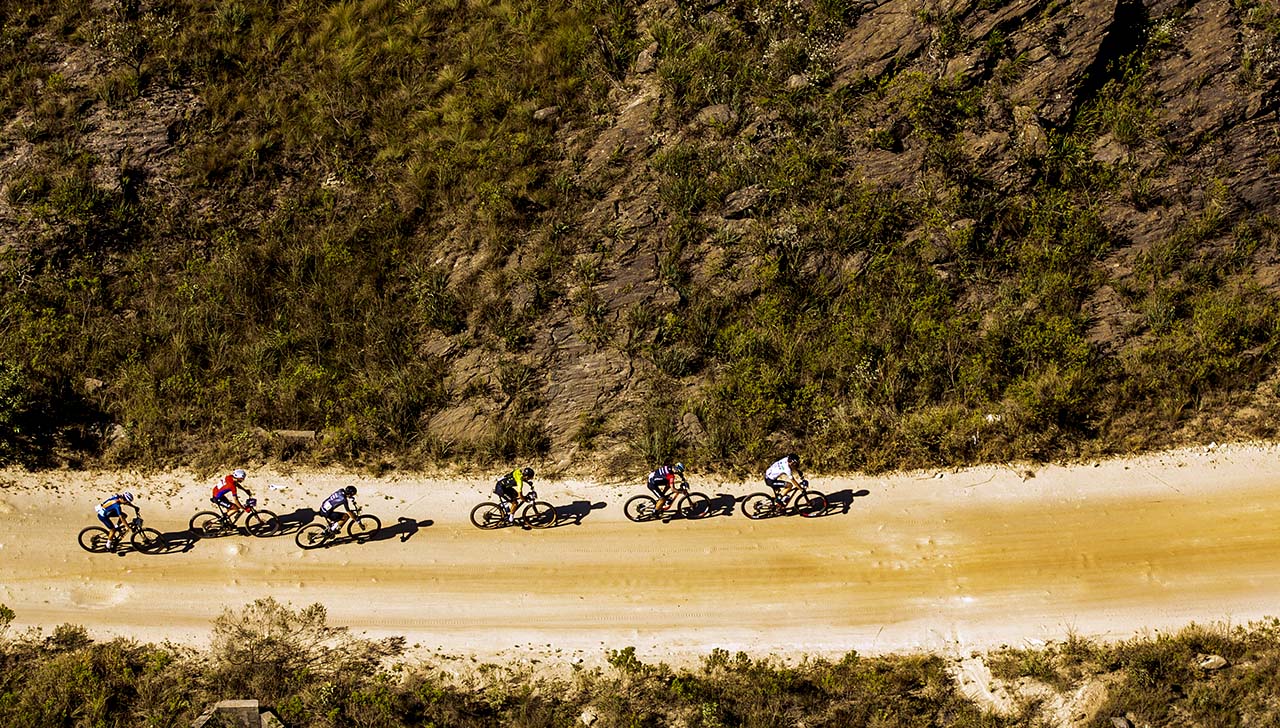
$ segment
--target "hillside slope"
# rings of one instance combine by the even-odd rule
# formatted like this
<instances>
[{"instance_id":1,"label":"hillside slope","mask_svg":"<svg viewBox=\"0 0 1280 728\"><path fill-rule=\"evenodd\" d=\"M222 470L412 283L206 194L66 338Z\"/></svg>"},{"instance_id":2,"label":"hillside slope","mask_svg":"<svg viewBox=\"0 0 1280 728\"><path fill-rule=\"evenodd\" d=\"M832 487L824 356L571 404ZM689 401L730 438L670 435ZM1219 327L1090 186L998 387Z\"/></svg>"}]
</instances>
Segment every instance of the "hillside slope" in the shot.
<instances>
[{"instance_id":1,"label":"hillside slope","mask_svg":"<svg viewBox=\"0 0 1280 728\"><path fill-rule=\"evenodd\" d=\"M157 464L276 458L412 467L435 461L532 459L562 468L636 468L674 454L702 466L754 468L784 448L800 450L818 469L843 470L1070 456L1275 433L1280 141L1280 16L1273 1L968 3L708 2L373 0L312 4L238 0L0 2L0 461Z\"/></svg>"}]
</instances>

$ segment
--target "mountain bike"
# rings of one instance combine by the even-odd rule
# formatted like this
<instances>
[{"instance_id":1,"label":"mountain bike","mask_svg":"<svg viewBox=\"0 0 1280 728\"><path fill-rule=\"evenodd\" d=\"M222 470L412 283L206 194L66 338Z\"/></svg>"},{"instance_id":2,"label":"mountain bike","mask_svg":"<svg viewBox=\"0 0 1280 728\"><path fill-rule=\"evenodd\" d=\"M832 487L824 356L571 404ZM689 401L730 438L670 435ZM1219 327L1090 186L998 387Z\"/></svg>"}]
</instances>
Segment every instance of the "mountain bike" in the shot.
<instances>
[{"instance_id":1,"label":"mountain bike","mask_svg":"<svg viewBox=\"0 0 1280 728\"><path fill-rule=\"evenodd\" d=\"M544 501L538 501L536 493L531 490L518 501L514 521L507 521L508 510L506 505L502 503L486 502L478 505L471 511L470 520L477 528L489 530L517 524L527 528L545 528L555 525L558 517L554 506Z\"/></svg>"},{"instance_id":2,"label":"mountain bike","mask_svg":"<svg viewBox=\"0 0 1280 728\"><path fill-rule=\"evenodd\" d=\"M126 534L122 534L112 541L109 530L101 526L90 526L81 530L78 536L79 545L88 552L96 553L118 552L124 544ZM152 553L165 546L162 534L154 528L144 528L141 515L135 517L127 524L128 540L134 550L144 553Z\"/></svg>"},{"instance_id":3,"label":"mountain bike","mask_svg":"<svg viewBox=\"0 0 1280 728\"><path fill-rule=\"evenodd\" d=\"M352 498L348 502L353 516L347 519L345 529L347 536L356 543L363 543L369 541L381 527L381 521L375 516L361 513L361 508ZM344 530L333 523L313 523L301 529L295 537L295 541L299 547L307 550L328 546Z\"/></svg>"},{"instance_id":4,"label":"mountain bike","mask_svg":"<svg viewBox=\"0 0 1280 728\"><path fill-rule=\"evenodd\" d=\"M227 506L215 499L209 499L216 506L217 511L199 511L189 520L189 527L192 532L202 537L212 538L239 533L242 527L245 532L256 537L268 537L277 534L281 528L279 516L272 511L256 509L257 498L249 497L243 503L243 510L231 515ZM243 516L242 526L238 523Z\"/></svg>"},{"instance_id":5,"label":"mountain bike","mask_svg":"<svg viewBox=\"0 0 1280 728\"><path fill-rule=\"evenodd\" d=\"M690 492L688 481L684 481L675 487L676 493L669 498L667 506L660 511L657 508L658 500L651 495L643 494L632 497L624 505L624 515L633 522L644 522L662 518L668 520L675 515L688 519L697 519L710 515L711 507L709 496L699 492Z\"/></svg>"},{"instance_id":6,"label":"mountain bike","mask_svg":"<svg viewBox=\"0 0 1280 728\"><path fill-rule=\"evenodd\" d=\"M803 517L817 517L827 510L828 505L825 495L815 490L808 489L808 480L801 480L799 488L793 489L784 502L780 502L773 494L754 493L747 496L742 503L742 511L747 518L755 520L791 514L797 514Z\"/></svg>"}]
</instances>

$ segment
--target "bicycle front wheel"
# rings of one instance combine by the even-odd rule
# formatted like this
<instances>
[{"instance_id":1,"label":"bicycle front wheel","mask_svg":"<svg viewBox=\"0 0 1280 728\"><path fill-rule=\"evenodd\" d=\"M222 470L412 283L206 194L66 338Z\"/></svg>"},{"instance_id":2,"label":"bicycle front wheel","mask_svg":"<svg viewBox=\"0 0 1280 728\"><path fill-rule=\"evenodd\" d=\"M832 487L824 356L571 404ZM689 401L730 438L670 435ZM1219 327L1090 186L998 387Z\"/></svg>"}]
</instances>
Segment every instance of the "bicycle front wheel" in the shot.
<instances>
[{"instance_id":1,"label":"bicycle front wheel","mask_svg":"<svg viewBox=\"0 0 1280 728\"><path fill-rule=\"evenodd\" d=\"M506 510L498 504L487 502L479 505L472 509L470 516L471 522L478 528L486 530L496 529L504 525L506 518Z\"/></svg>"},{"instance_id":2,"label":"bicycle front wheel","mask_svg":"<svg viewBox=\"0 0 1280 728\"><path fill-rule=\"evenodd\" d=\"M766 518L775 515L776 503L772 497L763 493L755 493L746 497L742 503L742 511L745 516L750 519L755 520Z\"/></svg>"},{"instance_id":3,"label":"bicycle front wheel","mask_svg":"<svg viewBox=\"0 0 1280 728\"><path fill-rule=\"evenodd\" d=\"M381 523L379 519L372 515L360 515L350 520L347 527L347 533L356 543L364 543L371 539L381 527Z\"/></svg>"},{"instance_id":4,"label":"bicycle front wheel","mask_svg":"<svg viewBox=\"0 0 1280 728\"><path fill-rule=\"evenodd\" d=\"M277 534L281 528L278 516L273 512L261 510L249 514L245 520L245 527L248 533L255 537L269 537Z\"/></svg>"},{"instance_id":5,"label":"bicycle front wheel","mask_svg":"<svg viewBox=\"0 0 1280 728\"><path fill-rule=\"evenodd\" d=\"M824 495L815 491L804 491L795 499L795 510L801 517L814 517L822 515L827 510L827 501Z\"/></svg>"},{"instance_id":6,"label":"bicycle front wheel","mask_svg":"<svg viewBox=\"0 0 1280 728\"><path fill-rule=\"evenodd\" d=\"M677 505L677 509L680 515L686 519L700 519L710 514L710 499L704 494L696 492L691 492L681 498Z\"/></svg>"},{"instance_id":7,"label":"bicycle front wheel","mask_svg":"<svg viewBox=\"0 0 1280 728\"><path fill-rule=\"evenodd\" d=\"M304 549L314 549L322 546L327 543L329 535L327 525L317 523L311 524L299 531L295 538L297 545Z\"/></svg>"},{"instance_id":8,"label":"bicycle front wheel","mask_svg":"<svg viewBox=\"0 0 1280 728\"><path fill-rule=\"evenodd\" d=\"M78 539L79 545L85 550L92 553L105 553L109 551L109 539L110 535L107 529L99 526L91 526L83 529L79 532Z\"/></svg>"},{"instance_id":9,"label":"bicycle front wheel","mask_svg":"<svg viewBox=\"0 0 1280 728\"><path fill-rule=\"evenodd\" d=\"M521 517L526 524L533 528L545 528L553 526L557 521L557 514L555 508L547 502L535 501L525 507Z\"/></svg>"},{"instance_id":10,"label":"bicycle front wheel","mask_svg":"<svg viewBox=\"0 0 1280 728\"><path fill-rule=\"evenodd\" d=\"M636 495L627 501L624 505L624 515L630 520L634 522L642 522L650 520L656 517L656 502L653 497L645 495Z\"/></svg>"},{"instance_id":11,"label":"bicycle front wheel","mask_svg":"<svg viewBox=\"0 0 1280 728\"><path fill-rule=\"evenodd\" d=\"M133 532L131 538L131 542L135 550L145 554L150 554L158 551L163 547L164 543L163 536L157 529L151 528L143 528Z\"/></svg>"}]
</instances>

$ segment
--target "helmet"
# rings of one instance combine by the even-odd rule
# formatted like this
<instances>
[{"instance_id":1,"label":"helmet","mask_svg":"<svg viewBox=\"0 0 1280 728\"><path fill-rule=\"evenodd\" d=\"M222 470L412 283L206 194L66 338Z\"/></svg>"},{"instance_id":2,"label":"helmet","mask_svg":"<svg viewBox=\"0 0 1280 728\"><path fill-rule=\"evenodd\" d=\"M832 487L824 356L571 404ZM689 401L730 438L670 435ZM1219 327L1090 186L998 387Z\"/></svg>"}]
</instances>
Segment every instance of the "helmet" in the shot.
<instances>
[{"instance_id":1,"label":"helmet","mask_svg":"<svg viewBox=\"0 0 1280 728\"><path fill-rule=\"evenodd\" d=\"M129 492L125 492L121 494L121 498L128 503L132 503L134 499L133 493Z\"/></svg>"},{"instance_id":2,"label":"helmet","mask_svg":"<svg viewBox=\"0 0 1280 728\"><path fill-rule=\"evenodd\" d=\"M357 488L354 486L346 486L343 491L348 497L357 495Z\"/></svg>"},{"instance_id":3,"label":"helmet","mask_svg":"<svg viewBox=\"0 0 1280 728\"><path fill-rule=\"evenodd\" d=\"M787 456L787 461L790 463L799 464L800 460L799 455L795 453L789 453Z\"/></svg>"},{"instance_id":4,"label":"helmet","mask_svg":"<svg viewBox=\"0 0 1280 728\"><path fill-rule=\"evenodd\" d=\"M533 478L534 474L534 470L530 467L525 467L522 471L523 478L528 479Z\"/></svg>"},{"instance_id":5,"label":"helmet","mask_svg":"<svg viewBox=\"0 0 1280 728\"><path fill-rule=\"evenodd\" d=\"M677 462L674 466L674 471L678 474L683 474L684 470L684 466L681 462Z\"/></svg>"},{"instance_id":6,"label":"helmet","mask_svg":"<svg viewBox=\"0 0 1280 728\"><path fill-rule=\"evenodd\" d=\"M231 474L234 479L238 480L242 480L246 478L246 472L242 469L235 469Z\"/></svg>"}]
</instances>

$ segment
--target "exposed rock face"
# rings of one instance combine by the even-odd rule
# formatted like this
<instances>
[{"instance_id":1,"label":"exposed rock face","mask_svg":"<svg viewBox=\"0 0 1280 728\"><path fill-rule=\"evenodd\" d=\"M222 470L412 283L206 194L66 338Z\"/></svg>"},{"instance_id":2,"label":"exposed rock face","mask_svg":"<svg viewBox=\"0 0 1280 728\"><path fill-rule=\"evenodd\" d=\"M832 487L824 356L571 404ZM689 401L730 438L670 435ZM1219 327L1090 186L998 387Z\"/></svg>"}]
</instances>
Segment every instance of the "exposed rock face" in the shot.
<instances>
[{"instance_id":1,"label":"exposed rock face","mask_svg":"<svg viewBox=\"0 0 1280 728\"><path fill-rule=\"evenodd\" d=\"M648 379L659 369L650 350L667 351L657 332L686 325L689 281L733 303L758 292L732 273L760 263L733 252L728 240L759 239L760 258L785 258L804 243L778 234L762 220L788 192L752 179L721 185L723 169L708 168L669 174L700 175L710 192L690 203L690 219L678 225L663 192L663 156L683 145L716 144L734 162L790 143L777 108L791 98L827 93L846 117L812 121L840 140L839 183L929 199L940 176L956 166L971 168L992 197L1016 198L1042 182L1055 157L1078 152L1100 168L1132 180L1124 191L1099 194L1092 200L1111 247L1095 264L1098 283L1081 294L1088 344L1116 354L1144 335L1145 314L1137 308L1130 285L1147 252L1196 221L1211 218L1204 247L1236 245L1233 227L1248 214L1280 217L1280 44L1266 24L1249 19L1247 4L1218 0L1081 0L1077 2L954 0L928 5L906 0L866 0L848 25L812 56L825 62L810 70L781 68L769 99L702 98L679 114L670 113L662 47L642 30L604 108L585 126L557 106L521 107L564 148L563 177L584 191L582 209L564 213L568 225L590 232L590 249L567 251L564 265L598 269L557 307L543 314L518 357L537 368L522 404L503 390L501 370L515 354L482 349L464 331L441 333L418 349L447 363L448 402L423 427L443 442L474 445L493 435L495 421L526 405L558 449L568 449L587 415L604 417L610 434L623 432L650 394ZM202 112L198 92L171 89L144 96L126 111L95 105L85 120L85 150L100 160L96 172L103 186L121 188L121 166L138 165L154 180L166 179L177 163L187 121ZM955 281L957 252L992 230L992 222L967 213L952 219L923 221L901 235L939 279ZM32 147L13 125L0 131L0 251L24 245L43 223L15 211L12 186ZM923 129L934 97L893 98L866 90L893 87L895 79L917 77L958 95L976 90L974 121L961 129ZM493 268L499 256L451 238L440 258L454 288ZM804 273L838 271L853 280L875 263L875 252L856 245L838 255L795 261ZM684 23L686 10L721 25L731 13L719 3L647 3L637 12L642 18ZM1122 61L1145 46L1143 82L1106 118L1097 101L1123 81ZM1249 282L1280 290L1280 252L1258 244L1242 266ZM92 55L78 50L55 62L66 83L90 88L103 71ZM684 412L678 425L682 438L707 438L707 421ZM504 288L517 309L534 299L532 282L516 280ZM700 390L713 373L685 377L678 364L668 367L684 393ZM1064 134L1097 127L1085 150L1062 149ZM955 298L979 309L991 294L976 285ZM804 209L806 200L786 200L797 219L818 219L825 211ZM130 435L117 425L106 441L127 444ZM345 183L333 176L321 185L337 194ZM85 379L90 393L104 388L98 379ZM276 433L301 442L315 435Z\"/></svg>"}]
</instances>

